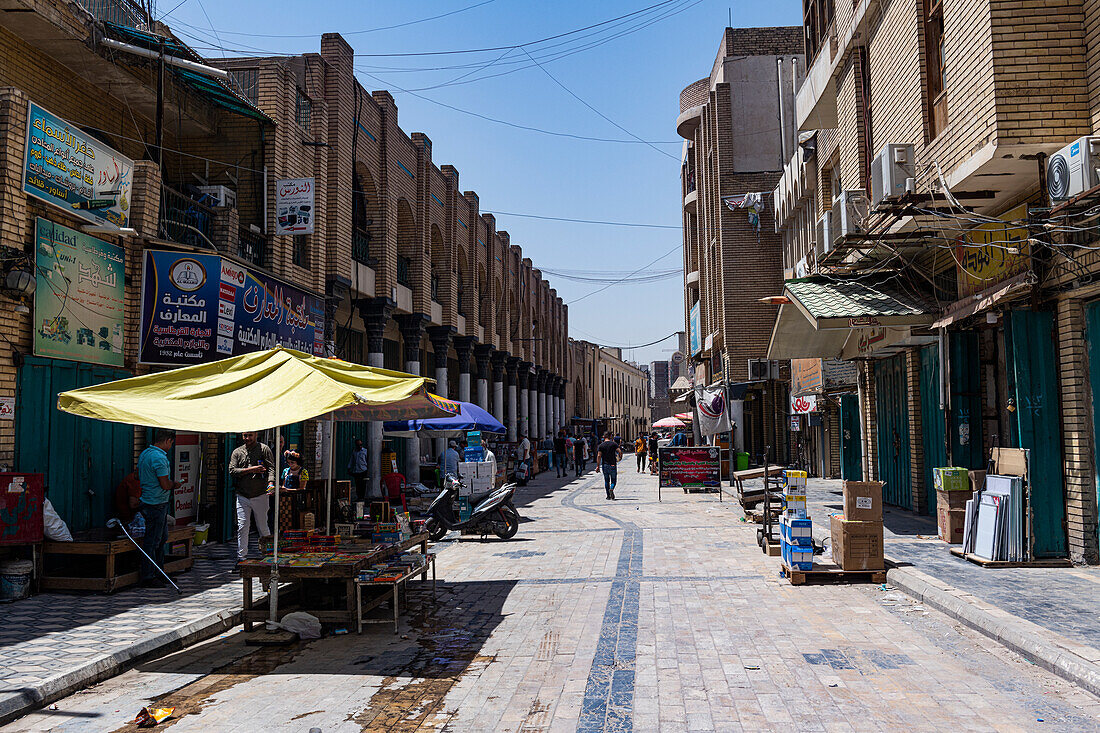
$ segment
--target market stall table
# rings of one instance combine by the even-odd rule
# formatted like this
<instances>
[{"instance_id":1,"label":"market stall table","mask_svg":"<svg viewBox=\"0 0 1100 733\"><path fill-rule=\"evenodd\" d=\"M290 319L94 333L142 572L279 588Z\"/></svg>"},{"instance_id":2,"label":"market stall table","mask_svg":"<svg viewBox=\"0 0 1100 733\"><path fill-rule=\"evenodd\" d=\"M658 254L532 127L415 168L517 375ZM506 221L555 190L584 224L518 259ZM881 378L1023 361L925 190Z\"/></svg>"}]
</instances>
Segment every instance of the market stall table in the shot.
<instances>
[{"instance_id":1,"label":"market stall table","mask_svg":"<svg viewBox=\"0 0 1100 733\"><path fill-rule=\"evenodd\" d=\"M279 581L288 581L301 594L302 581L317 580L343 582L345 591L344 609L303 607L296 609L309 613L322 622L346 623L350 627L358 622L356 581L360 571L371 564L419 545L422 553L427 554L428 533L419 533L400 543L381 547L364 540L343 541L337 551L321 551L299 555L291 554L281 555L278 570ZM266 558L262 560L246 560L237 565L243 584L243 602L242 619L246 631L251 631L253 623L267 620L268 611L253 606L252 590L254 578L259 578L264 586L270 582L272 565ZM418 569L422 578L427 579L427 565ZM281 611L295 610L282 606Z\"/></svg>"},{"instance_id":2,"label":"market stall table","mask_svg":"<svg viewBox=\"0 0 1100 733\"><path fill-rule=\"evenodd\" d=\"M47 541L43 544L45 570L41 585L43 590L91 590L109 593L137 583L140 578L138 567L140 562L139 548L126 537L118 538L113 530L100 529L74 533L73 542ZM170 573L188 570L193 566L192 547L195 529L192 525L168 528L168 549L180 549L182 553L165 555L164 571ZM76 556L102 558L102 562L90 563L96 567L85 573L75 574L71 564ZM69 562L61 566L57 556L64 556Z\"/></svg>"},{"instance_id":3,"label":"market stall table","mask_svg":"<svg viewBox=\"0 0 1100 733\"><path fill-rule=\"evenodd\" d=\"M435 559L434 555L425 554L424 564L411 568L399 577L385 580L376 578L369 580L356 580L357 617L358 633L362 633L363 625L377 623L390 623L390 618L365 618L363 614L378 607L390 597L389 593L380 594L372 600L364 608L362 593L364 587L387 588L392 588L392 619L395 635L399 632L400 591L406 588L407 581L420 574L422 583L426 581L427 568L431 566L433 599L435 595L435 584L436 580Z\"/></svg>"}]
</instances>

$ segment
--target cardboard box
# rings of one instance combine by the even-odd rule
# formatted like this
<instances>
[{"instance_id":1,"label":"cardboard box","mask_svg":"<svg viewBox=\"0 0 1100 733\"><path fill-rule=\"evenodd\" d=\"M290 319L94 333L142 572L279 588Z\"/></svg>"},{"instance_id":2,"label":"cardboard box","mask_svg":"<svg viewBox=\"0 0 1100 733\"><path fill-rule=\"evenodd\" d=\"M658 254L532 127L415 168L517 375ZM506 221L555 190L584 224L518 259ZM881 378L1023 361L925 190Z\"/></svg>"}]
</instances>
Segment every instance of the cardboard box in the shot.
<instances>
[{"instance_id":1,"label":"cardboard box","mask_svg":"<svg viewBox=\"0 0 1100 733\"><path fill-rule=\"evenodd\" d=\"M830 518L833 561L843 570L884 570L884 549L883 526L881 521L852 521L834 513Z\"/></svg>"},{"instance_id":2,"label":"cardboard box","mask_svg":"<svg viewBox=\"0 0 1100 733\"><path fill-rule=\"evenodd\" d=\"M785 511L788 516L796 517L798 518L807 518L807 499L806 494L784 493Z\"/></svg>"},{"instance_id":3,"label":"cardboard box","mask_svg":"<svg viewBox=\"0 0 1100 733\"><path fill-rule=\"evenodd\" d=\"M786 515L780 517L781 540L792 545L805 546L812 546L812 520L805 518L798 518Z\"/></svg>"},{"instance_id":4,"label":"cardboard box","mask_svg":"<svg viewBox=\"0 0 1100 733\"><path fill-rule=\"evenodd\" d=\"M941 503L938 507L937 516L940 539L950 544L961 544L963 540L966 515L965 502L963 508L951 508ZM969 499L971 495L960 492L943 492L953 494L959 494Z\"/></svg>"},{"instance_id":5,"label":"cardboard box","mask_svg":"<svg viewBox=\"0 0 1100 733\"><path fill-rule=\"evenodd\" d=\"M979 491L984 490L987 472L986 470L968 470L971 491Z\"/></svg>"},{"instance_id":6,"label":"cardboard box","mask_svg":"<svg viewBox=\"0 0 1100 733\"><path fill-rule=\"evenodd\" d=\"M945 491L937 490L937 509L947 508L948 509L964 509L968 500L972 498L972 494L968 492L954 491Z\"/></svg>"},{"instance_id":7,"label":"cardboard box","mask_svg":"<svg viewBox=\"0 0 1100 733\"><path fill-rule=\"evenodd\" d=\"M844 518L852 521L881 522L883 517L882 483L874 481L865 482L845 481L843 487Z\"/></svg>"},{"instance_id":8,"label":"cardboard box","mask_svg":"<svg viewBox=\"0 0 1100 733\"><path fill-rule=\"evenodd\" d=\"M933 469L934 486L936 490L949 491L970 491L970 480L968 470L964 468L952 467L937 467Z\"/></svg>"}]
</instances>

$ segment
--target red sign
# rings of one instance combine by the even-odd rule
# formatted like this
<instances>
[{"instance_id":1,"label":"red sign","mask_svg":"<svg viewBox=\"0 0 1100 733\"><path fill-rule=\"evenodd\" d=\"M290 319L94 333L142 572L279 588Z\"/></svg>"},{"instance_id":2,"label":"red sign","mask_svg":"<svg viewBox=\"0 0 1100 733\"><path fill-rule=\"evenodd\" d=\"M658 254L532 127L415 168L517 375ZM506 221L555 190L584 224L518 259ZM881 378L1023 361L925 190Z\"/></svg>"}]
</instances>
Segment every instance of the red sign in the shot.
<instances>
[{"instance_id":1,"label":"red sign","mask_svg":"<svg viewBox=\"0 0 1100 733\"><path fill-rule=\"evenodd\" d=\"M720 450L717 446L687 447L668 447L660 447L658 453L660 470L659 481L661 487L719 487L721 483Z\"/></svg>"},{"instance_id":2,"label":"red sign","mask_svg":"<svg viewBox=\"0 0 1100 733\"><path fill-rule=\"evenodd\" d=\"M817 410L817 395L804 395L797 397L791 397L791 409L794 414L806 414Z\"/></svg>"},{"instance_id":3,"label":"red sign","mask_svg":"<svg viewBox=\"0 0 1100 733\"><path fill-rule=\"evenodd\" d=\"M16 473L0 473L0 545L24 544L42 542L44 526L43 519L44 491L44 474Z\"/></svg>"}]
</instances>

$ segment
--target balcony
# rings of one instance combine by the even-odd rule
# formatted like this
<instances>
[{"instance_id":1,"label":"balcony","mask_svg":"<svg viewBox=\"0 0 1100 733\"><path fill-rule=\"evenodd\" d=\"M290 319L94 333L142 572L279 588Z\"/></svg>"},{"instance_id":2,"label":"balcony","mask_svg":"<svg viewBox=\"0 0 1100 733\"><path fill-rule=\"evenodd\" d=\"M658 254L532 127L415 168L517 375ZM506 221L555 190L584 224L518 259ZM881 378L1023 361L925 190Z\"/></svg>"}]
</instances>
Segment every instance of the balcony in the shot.
<instances>
[{"instance_id":1,"label":"balcony","mask_svg":"<svg viewBox=\"0 0 1100 733\"><path fill-rule=\"evenodd\" d=\"M677 134L683 138L690 140L692 139L701 122L701 118L703 110L703 105L698 105L685 110L677 117L676 124L676 128Z\"/></svg>"},{"instance_id":2,"label":"balcony","mask_svg":"<svg viewBox=\"0 0 1100 733\"><path fill-rule=\"evenodd\" d=\"M266 238L261 234L254 232L249 227L240 227L237 255L249 263L262 267L265 265L267 242Z\"/></svg>"},{"instance_id":3,"label":"balcony","mask_svg":"<svg viewBox=\"0 0 1100 733\"><path fill-rule=\"evenodd\" d=\"M397 267L396 279L398 284L411 289L412 285L410 272L411 270L411 263L408 257L403 256L399 254L396 261Z\"/></svg>"},{"instance_id":4,"label":"balcony","mask_svg":"<svg viewBox=\"0 0 1100 733\"><path fill-rule=\"evenodd\" d=\"M686 274L685 281L686 287L693 288L691 287L698 289L699 285L700 275L698 270L694 270Z\"/></svg>"},{"instance_id":5,"label":"balcony","mask_svg":"<svg viewBox=\"0 0 1100 733\"><path fill-rule=\"evenodd\" d=\"M370 254L370 248L371 236L369 232L359 229L354 229L352 239L352 257L354 261L364 264L370 267L376 266L377 262Z\"/></svg>"},{"instance_id":6,"label":"balcony","mask_svg":"<svg viewBox=\"0 0 1100 733\"><path fill-rule=\"evenodd\" d=\"M78 4L90 13L96 20L109 22L117 25L145 31L149 31L149 17L145 8L133 0L77 0Z\"/></svg>"},{"instance_id":7,"label":"balcony","mask_svg":"<svg viewBox=\"0 0 1100 733\"><path fill-rule=\"evenodd\" d=\"M166 185L162 185L159 228L160 237L177 243L205 249L215 249L212 232L215 215L214 209Z\"/></svg>"},{"instance_id":8,"label":"balcony","mask_svg":"<svg viewBox=\"0 0 1100 733\"><path fill-rule=\"evenodd\" d=\"M698 192L694 188L688 192L684 198L684 207L686 210L695 212L698 198Z\"/></svg>"}]
</instances>

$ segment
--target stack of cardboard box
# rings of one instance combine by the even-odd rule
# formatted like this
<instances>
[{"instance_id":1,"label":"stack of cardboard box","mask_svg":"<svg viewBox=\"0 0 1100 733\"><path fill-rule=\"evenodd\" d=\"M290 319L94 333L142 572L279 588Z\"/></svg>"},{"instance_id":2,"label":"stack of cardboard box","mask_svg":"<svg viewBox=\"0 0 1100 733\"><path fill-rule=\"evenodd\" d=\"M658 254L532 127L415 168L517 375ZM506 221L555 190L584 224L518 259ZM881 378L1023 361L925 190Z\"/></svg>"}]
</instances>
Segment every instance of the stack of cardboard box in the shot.
<instances>
[{"instance_id":1,"label":"stack of cardboard box","mask_svg":"<svg viewBox=\"0 0 1100 733\"><path fill-rule=\"evenodd\" d=\"M844 514L832 514L830 518L833 561L843 570L884 570L884 548L882 490L882 482L867 482L845 481L843 485Z\"/></svg>"},{"instance_id":2,"label":"stack of cardboard box","mask_svg":"<svg viewBox=\"0 0 1100 733\"><path fill-rule=\"evenodd\" d=\"M784 511L780 517L781 547L782 560L787 567L798 570L811 570L813 566L812 522L807 515L807 500L806 493L807 471L789 470L785 472L786 486L784 497Z\"/></svg>"},{"instance_id":3,"label":"stack of cardboard box","mask_svg":"<svg viewBox=\"0 0 1100 733\"><path fill-rule=\"evenodd\" d=\"M940 539L951 544L962 544L965 523L966 503L971 497L971 474L980 474L980 481L984 485L985 471L969 471L965 468L949 467L938 467L933 469L934 488L937 494L937 522Z\"/></svg>"}]
</instances>

